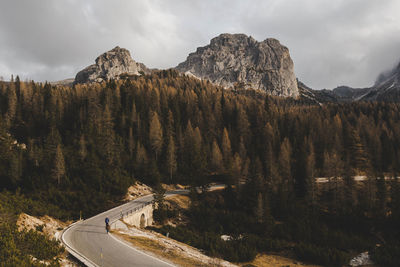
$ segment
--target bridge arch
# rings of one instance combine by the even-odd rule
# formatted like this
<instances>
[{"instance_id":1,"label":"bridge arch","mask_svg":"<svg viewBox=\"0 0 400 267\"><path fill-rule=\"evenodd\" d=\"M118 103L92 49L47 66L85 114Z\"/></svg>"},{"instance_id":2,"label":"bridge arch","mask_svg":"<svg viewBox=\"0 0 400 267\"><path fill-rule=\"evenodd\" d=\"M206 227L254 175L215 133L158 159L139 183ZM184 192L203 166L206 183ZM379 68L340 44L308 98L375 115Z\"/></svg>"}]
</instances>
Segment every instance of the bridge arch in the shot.
<instances>
[{"instance_id":1,"label":"bridge arch","mask_svg":"<svg viewBox=\"0 0 400 267\"><path fill-rule=\"evenodd\" d=\"M140 228L142 228L146 227L146 217L144 213L143 212L140 218Z\"/></svg>"}]
</instances>

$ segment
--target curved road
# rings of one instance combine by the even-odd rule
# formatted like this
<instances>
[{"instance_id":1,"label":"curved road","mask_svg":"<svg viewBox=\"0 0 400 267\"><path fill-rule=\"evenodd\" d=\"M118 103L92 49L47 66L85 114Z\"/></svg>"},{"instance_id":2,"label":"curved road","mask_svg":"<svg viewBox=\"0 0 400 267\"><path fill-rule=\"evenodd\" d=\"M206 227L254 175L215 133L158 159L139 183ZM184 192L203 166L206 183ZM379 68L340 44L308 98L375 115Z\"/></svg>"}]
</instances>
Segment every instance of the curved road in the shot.
<instances>
[{"instance_id":1,"label":"curved road","mask_svg":"<svg viewBox=\"0 0 400 267\"><path fill-rule=\"evenodd\" d=\"M121 218L121 212L126 213L135 208L139 208L144 205L149 204L153 199L153 195L148 195L137 199L102 213L83 221L78 222L68 227L63 233L61 238L68 251L88 266L114 267L137 266L173 266L173 265L139 251L114 237L110 234L107 234L105 230L105 217L109 218L111 223L116 221ZM171 191L166 193L167 196L177 194L185 194L188 190Z\"/></svg>"}]
</instances>

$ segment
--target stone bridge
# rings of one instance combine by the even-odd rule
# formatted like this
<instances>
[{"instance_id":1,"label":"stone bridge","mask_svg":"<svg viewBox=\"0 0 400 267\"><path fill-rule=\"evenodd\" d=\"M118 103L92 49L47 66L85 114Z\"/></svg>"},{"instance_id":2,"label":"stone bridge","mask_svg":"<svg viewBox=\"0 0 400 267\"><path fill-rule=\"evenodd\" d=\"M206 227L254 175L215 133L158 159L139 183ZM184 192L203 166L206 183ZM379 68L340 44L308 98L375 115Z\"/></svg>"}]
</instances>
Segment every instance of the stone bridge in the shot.
<instances>
[{"instance_id":1,"label":"stone bridge","mask_svg":"<svg viewBox=\"0 0 400 267\"><path fill-rule=\"evenodd\" d=\"M143 228L147 226L149 226L153 224L153 206L151 202L147 202L138 207L126 212L121 215L123 221L128 224L139 228Z\"/></svg>"}]
</instances>

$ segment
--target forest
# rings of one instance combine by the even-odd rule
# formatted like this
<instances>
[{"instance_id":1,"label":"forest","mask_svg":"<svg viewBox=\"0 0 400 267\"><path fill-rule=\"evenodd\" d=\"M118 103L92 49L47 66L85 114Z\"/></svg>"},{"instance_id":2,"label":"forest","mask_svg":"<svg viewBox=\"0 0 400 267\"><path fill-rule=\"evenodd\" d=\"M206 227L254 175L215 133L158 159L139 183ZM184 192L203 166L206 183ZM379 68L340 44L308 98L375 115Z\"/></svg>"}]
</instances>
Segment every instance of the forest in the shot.
<instances>
[{"instance_id":1,"label":"forest","mask_svg":"<svg viewBox=\"0 0 400 267\"><path fill-rule=\"evenodd\" d=\"M10 82L0 82L0 172L1 208L8 198L15 198L16 208L6 214L14 214L16 209L35 215L48 214L64 220L79 218L81 212L85 219L119 203L129 186L137 180L156 187L161 183L172 184L178 183L206 189L210 182L224 183L228 187L221 193L191 192L192 205L188 214L190 221L189 227L165 227L157 230L204 250L209 254L241 263L254 258L257 252L276 252L285 253L307 262L325 265L341 266L357 253L368 250L372 252L373 259L384 266L397 266L400 262L400 186L397 178L400 171L400 103L359 102L317 105L301 99L271 97L257 91L241 89L239 84L234 90L225 90L210 83L185 76L171 69L142 76L129 76L117 81L111 80L106 83L81 84L70 87L45 83L23 82L17 77ZM228 234L235 237L226 243L218 237L222 234ZM13 231L11 222L1 233ZM0 260L5 250L0 247Z\"/></svg>"}]
</instances>

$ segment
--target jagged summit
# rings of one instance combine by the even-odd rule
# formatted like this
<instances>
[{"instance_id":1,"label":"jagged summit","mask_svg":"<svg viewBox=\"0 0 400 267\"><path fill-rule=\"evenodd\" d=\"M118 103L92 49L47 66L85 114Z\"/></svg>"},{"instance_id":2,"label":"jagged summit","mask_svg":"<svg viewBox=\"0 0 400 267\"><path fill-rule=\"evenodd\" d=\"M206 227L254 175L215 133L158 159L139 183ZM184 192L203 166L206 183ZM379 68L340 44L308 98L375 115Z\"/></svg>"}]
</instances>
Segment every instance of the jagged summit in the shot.
<instances>
[{"instance_id":1,"label":"jagged summit","mask_svg":"<svg viewBox=\"0 0 400 267\"><path fill-rule=\"evenodd\" d=\"M341 86L337 87L332 90L314 90L301 85L301 97L309 99L309 96L312 95L316 101L321 103L328 102L342 102L365 101L400 102L400 62L398 65L389 71L383 72L378 76L374 85L370 87L362 88L354 88L347 86Z\"/></svg>"},{"instance_id":2,"label":"jagged summit","mask_svg":"<svg viewBox=\"0 0 400 267\"><path fill-rule=\"evenodd\" d=\"M297 97L299 92L295 75L293 62L290 57L289 50L277 40L272 38L259 42L250 36L243 34L232 34L224 33L212 39L209 45L197 48L196 52L189 54L186 61L178 65L176 69L183 73L190 73L199 78L209 80L214 83L222 86L228 88L232 87L236 84L240 84L245 88L250 88L263 90L272 95L283 96Z\"/></svg>"},{"instance_id":3,"label":"jagged summit","mask_svg":"<svg viewBox=\"0 0 400 267\"><path fill-rule=\"evenodd\" d=\"M75 79L75 83L100 82L105 81L109 79L118 79L120 75L124 74L133 75L139 75L142 73L149 73L149 71L144 64L135 62L132 58L130 53L127 49L117 46L109 51L104 53L96 58L95 64L89 66L77 73Z\"/></svg>"},{"instance_id":4,"label":"jagged summit","mask_svg":"<svg viewBox=\"0 0 400 267\"><path fill-rule=\"evenodd\" d=\"M363 98L363 100L368 100L387 101L391 102L392 101L400 101L400 64L399 64L389 72L384 74L379 75L377 80L374 86L370 88L369 92Z\"/></svg>"}]
</instances>

